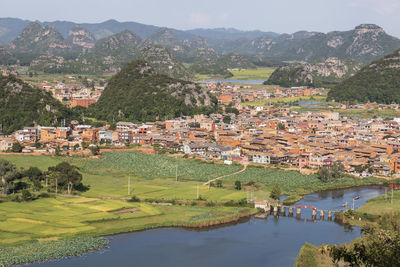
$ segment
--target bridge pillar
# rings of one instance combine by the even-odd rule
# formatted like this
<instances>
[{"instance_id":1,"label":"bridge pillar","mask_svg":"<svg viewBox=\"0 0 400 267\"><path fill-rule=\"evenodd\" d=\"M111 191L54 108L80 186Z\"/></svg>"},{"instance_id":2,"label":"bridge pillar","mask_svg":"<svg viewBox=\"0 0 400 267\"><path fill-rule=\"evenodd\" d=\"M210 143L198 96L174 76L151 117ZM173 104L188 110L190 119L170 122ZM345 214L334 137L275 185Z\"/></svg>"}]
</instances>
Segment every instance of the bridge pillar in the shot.
<instances>
[{"instance_id":1,"label":"bridge pillar","mask_svg":"<svg viewBox=\"0 0 400 267\"><path fill-rule=\"evenodd\" d=\"M299 207L297 208L296 209L296 215L300 215L301 213L301 208Z\"/></svg>"},{"instance_id":2,"label":"bridge pillar","mask_svg":"<svg viewBox=\"0 0 400 267\"><path fill-rule=\"evenodd\" d=\"M293 207L289 207L288 210L288 216L293 216Z\"/></svg>"},{"instance_id":3,"label":"bridge pillar","mask_svg":"<svg viewBox=\"0 0 400 267\"><path fill-rule=\"evenodd\" d=\"M286 207L285 206L281 206L281 215L284 216L285 216L286 212Z\"/></svg>"},{"instance_id":4,"label":"bridge pillar","mask_svg":"<svg viewBox=\"0 0 400 267\"><path fill-rule=\"evenodd\" d=\"M328 220L332 220L332 211L328 211Z\"/></svg>"},{"instance_id":5,"label":"bridge pillar","mask_svg":"<svg viewBox=\"0 0 400 267\"><path fill-rule=\"evenodd\" d=\"M323 220L324 218L324 210L320 210L320 219Z\"/></svg>"},{"instance_id":6,"label":"bridge pillar","mask_svg":"<svg viewBox=\"0 0 400 267\"><path fill-rule=\"evenodd\" d=\"M315 219L317 212L317 210L316 209L312 209L312 218Z\"/></svg>"},{"instance_id":7,"label":"bridge pillar","mask_svg":"<svg viewBox=\"0 0 400 267\"><path fill-rule=\"evenodd\" d=\"M273 210L274 216L278 216L278 206L274 206L274 209Z\"/></svg>"}]
</instances>

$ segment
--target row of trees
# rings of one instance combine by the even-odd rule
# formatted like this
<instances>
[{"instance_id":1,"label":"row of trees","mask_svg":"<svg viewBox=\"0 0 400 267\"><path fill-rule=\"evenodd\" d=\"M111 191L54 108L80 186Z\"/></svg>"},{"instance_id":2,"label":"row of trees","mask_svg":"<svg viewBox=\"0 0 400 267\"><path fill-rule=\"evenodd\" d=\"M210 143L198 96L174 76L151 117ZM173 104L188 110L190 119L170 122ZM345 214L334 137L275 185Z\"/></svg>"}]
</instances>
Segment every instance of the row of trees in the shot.
<instances>
[{"instance_id":1,"label":"row of trees","mask_svg":"<svg viewBox=\"0 0 400 267\"><path fill-rule=\"evenodd\" d=\"M386 214L379 220L378 225L367 225L362 228L363 236L350 244L336 245L330 246L327 251L333 260L337 265L341 260L347 263L351 266L375 266L379 267L394 266L400 266L400 213L397 212L393 214Z\"/></svg>"},{"instance_id":2,"label":"row of trees","mask_svg":"<svg viewBox=\"0 0 400 267\"><path fill-rule=\"evenodd\" d=\"M49 167L47 171L43 172L36 167L31 167L26 170L17 170L16 166L9 161L0 159L0 187L3 195L7 195L11 193L16 193L24 190L31 189L34 191L40 191L45 186L50 191L54 190L56 194L61 191L65 191L69 194L72 194L73 190L83 191L85 188L82 183L82 177L77 166L71 165L67 162L58 163L58 165Z\"/></svg>"}]
</instances>

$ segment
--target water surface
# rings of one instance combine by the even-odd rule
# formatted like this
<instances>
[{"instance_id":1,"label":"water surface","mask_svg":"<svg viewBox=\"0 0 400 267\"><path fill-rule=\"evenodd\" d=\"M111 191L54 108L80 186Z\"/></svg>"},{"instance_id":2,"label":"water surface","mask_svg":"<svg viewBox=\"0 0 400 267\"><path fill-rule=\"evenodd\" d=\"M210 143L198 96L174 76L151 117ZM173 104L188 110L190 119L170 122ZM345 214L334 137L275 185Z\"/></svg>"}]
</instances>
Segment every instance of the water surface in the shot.
<instances>
[{"instance_id":1,"label":"water surface","mask_svg":"<svg viewBox=\"0 0 400 267\"><path fill-rule=\"evenodd\" d=\"M317 245L348 242L360 236L360 231L358 227L344 227L332 221L322 220L311 220L311 210L304 209L300 218L283 216L279 217L270 216L266 219L251 219L246 222L238 224L205 231L200 231L172 228L165 228L127 234L123 234L110 237L110 248L99 252L90 253L82 257L77 257L39 264L43 266L195 266L293 266L300 248L307 242ZM360 196L359 200L355 201L355 207L362 205L368 199L384 193L384 187L373 186L349 189L326 191L309 195L295 205L312 205L320 209L338 210L343 209L343 205L346 201L350 203L355 196Z\"/></svg>"}]
</instances>

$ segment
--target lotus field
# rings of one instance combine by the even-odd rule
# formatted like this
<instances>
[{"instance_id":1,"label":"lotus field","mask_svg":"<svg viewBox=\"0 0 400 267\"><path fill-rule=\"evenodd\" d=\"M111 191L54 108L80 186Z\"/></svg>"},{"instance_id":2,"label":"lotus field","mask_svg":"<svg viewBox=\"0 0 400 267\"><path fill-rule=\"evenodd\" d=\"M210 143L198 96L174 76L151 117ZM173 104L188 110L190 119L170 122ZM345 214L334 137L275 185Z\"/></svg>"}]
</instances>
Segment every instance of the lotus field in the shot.
<instances>
[{"instance_id":1,"label":"lotus field","mask_svg":"<svg viewBox=\"0 0 400 267\"><path fill-rule=\"evenodd\" d=\"M58 240L43 242L33 242L22 245L11 247L4 247L0 248L0 266L20 265L30 263L48 261L54 259L69 257L74 256L79 256L87 252L98 250L107 246L108 244L108 240L104 238L97 238L85 237L74 239Z\"/></svg>"},{"instance_id":2,"label":"lotus field","mask_svg":"<svg viewBox=\"0 0 400 267\"><path fill-rule=\"evenodd\" d=\"M128 172L135 176L147 179L162 178L175 178L176 174L176 168L178 168L178 179L197 181L207 181L214 178L239 171L244 167L237 165L228 165L209 163L200 160L192 159L174 158L164 155L153 155L143 154L132 151L121 151L119 152L107 152L99 159L94 159L86 162L82 168L82 171L92 174L97 174L107 172Z\"/></svg>"},{"instance_id":3,"label":"lotus field","mask_svg":"<svg viewBox=\"0 0 400 267\"><path fill-rule=\"evenodd\" d=\"M301 193L305 193L336 188L352 186L356 186L380 182L380 179L372 178L366 178L362 179L346 177L335 181L325 183L320 181L315 174L307 175L302 174L296 171L287 171L279 169L258 167L248 167L245 172L227 177L226 180L234 181L239 180L243 182L249 182L251 181L264 184L270 189L275 183L279 183L282 189L287 193L296 192Z\"/></svg>"}]
</instances>

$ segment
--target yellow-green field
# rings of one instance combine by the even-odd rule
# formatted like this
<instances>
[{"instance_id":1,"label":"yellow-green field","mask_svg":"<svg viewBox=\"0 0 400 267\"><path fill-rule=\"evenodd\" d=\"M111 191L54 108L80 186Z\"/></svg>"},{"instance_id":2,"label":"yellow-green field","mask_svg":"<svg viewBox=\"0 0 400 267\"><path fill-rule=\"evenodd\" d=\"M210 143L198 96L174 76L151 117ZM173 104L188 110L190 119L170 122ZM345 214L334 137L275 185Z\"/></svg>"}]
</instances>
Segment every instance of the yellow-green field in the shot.
<instances>
[{"instance_id":1,"label":"yellow-green field","mask_svg":"<svg viewBox=\"0 0 400 267\"><path fill-rule=\"evenodd\" d=\"M120 200L103 200L96 198L74 198L57 196L57 198L40 199L35 201L25 203L7 202L0 204L0 245L12 245L35 240L42 241L59 239L69 237L108 235L118 233L148 229L165 226L204 226L218 222L234 220L244 215L250 215L253 211L248 208L180 206L160 206L141 203L132 203ZM112 212L120 210L120 213Z\"/></svg>"},{"instance_id":2,"label":"yellow-green field","mask_svg":"<svg viewBox=\"0 0 400 267\"><path fill-rule=\"evenodd\" d=\"M229 78L229 79L236 80L268 80L268 79L273 72L274 72L275 68L258 68L256 69L246 69L230 70L230 71L234 76Z\"/></svg>"},{"instance_id":3,"label":"yellow-green field","mask_svg":"<svg viewBox=\"0 0 400 267\"><path fill-rule=\"evenodd\" d=\"M246 192L234 190L232 185L219 188L204 186L202 181L176 181L170 178L156 178L150 179L133 175L129 170L121 169L98 168L94 173L85 169L88 164L97 164L98 160L94 159L78 157L64 157L21 155L7 155L1 154L0 159L10 160L20 169L35 166L44 170L63 161L67 161L79 167L83 176L83 184L90 185L90 189L79 196L69 197L60 195L55 198L41 198L34 201L21 203L8 201L0 203L0 245L13 245L34 240L42 241L74 237L108 235L117 233L141 230L165 226L205 226L220 222L234 221L243 216L248 216L256 211L245 207L226 207L219 205L214 207L213 203L222 203L232 200L237 201L246 198ZM145 203L171 201L178 201L180 205L167 206ZM133 195L141 199L142 203L124 201ZM128 176L131 182L131 194L128 196ZM188 160L191 167L199 162ZM197 199L197 188L198 184L200 200ZM128 210L120 213L112 213L119 210ZM170 163L166 158L164 164Z\"/></svg>"}]
</instances>

